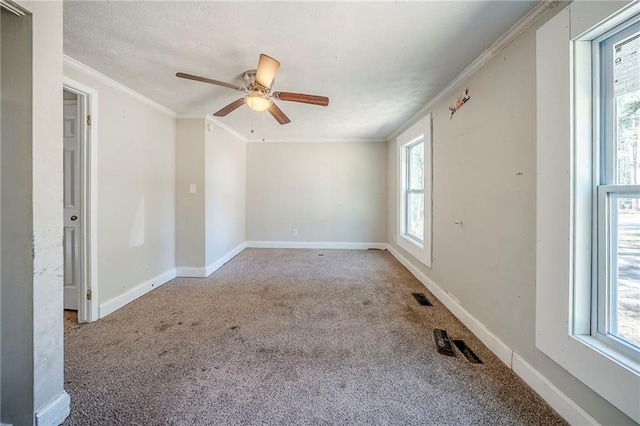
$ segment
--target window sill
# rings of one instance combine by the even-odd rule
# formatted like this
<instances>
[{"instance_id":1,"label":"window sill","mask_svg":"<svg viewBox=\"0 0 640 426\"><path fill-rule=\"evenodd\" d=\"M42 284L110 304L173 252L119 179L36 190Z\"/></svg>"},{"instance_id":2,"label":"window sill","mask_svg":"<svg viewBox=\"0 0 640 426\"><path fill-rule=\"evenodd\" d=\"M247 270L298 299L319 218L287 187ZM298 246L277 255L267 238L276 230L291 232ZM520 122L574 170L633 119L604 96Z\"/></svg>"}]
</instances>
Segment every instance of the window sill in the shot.
<instances>
[{"instance_id":1,"label":"window sill","mask_svg":"<svg viewBox=\"0 0 640 426\"><path fill-rule=\"evenodd\" d=\"M604 342L591 335L578 335L574 334L571 337L595 352L622 367L628 370L640 380L640 360L636 359L613 348Z\"/></svg>"}]
</instances>

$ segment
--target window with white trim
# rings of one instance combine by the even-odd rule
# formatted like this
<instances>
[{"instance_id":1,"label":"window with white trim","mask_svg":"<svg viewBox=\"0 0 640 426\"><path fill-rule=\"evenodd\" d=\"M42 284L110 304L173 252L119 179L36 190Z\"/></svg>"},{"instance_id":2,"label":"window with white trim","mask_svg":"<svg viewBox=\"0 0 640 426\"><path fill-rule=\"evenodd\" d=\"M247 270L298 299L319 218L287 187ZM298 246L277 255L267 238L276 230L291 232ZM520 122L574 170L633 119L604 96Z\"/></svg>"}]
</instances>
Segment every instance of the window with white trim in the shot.
<instances>
[{"instance_id":1,"label":"window with white trim","mask_svg":"<svg viewBox=\"0 0 640 426\"><path fill-rule=\"evenodd\" d=\"M593 240L594 262L591 330L593 335L618 351L640 358L640 17L619 25L593 41L594 90L594 113L599 131L594 136L594 192L592 198L594 202Z\"/></svg>"},{"instance_id":2,"label":"window with white trim","mask_svg":"<svg viewBox=\"0 0 640 426\"><path fill-rule=\"evenodd\" d=\"M640 357L632 338L620 323L634 318L620 303L638 299L626 290L622 291L621 279L628 280L638 263L634 239L629 237L628 219L635 216L629 202L637 199L633 181L628 179L633 170L626 161L630 159L632 143L626 134L635 126L628 118L625 95L614 90L616 82L613 74L616 58L615 46L629 39L637 30L622 34L640 20L640 1L621 5L617 2L573 2L552 17L536 31L537 172L536 185L536 347L588 387L607 400L633 421L640 422ZM634 289L627 280L625 289Z\"/></svg>"},{"instance_id":3,"label":"window with white trim","mask_svg":"<svg viewBox=\"0 0 640 426\"><path fill-rule=\"evenodd\" d=\"M398 228L396 238L398 245L427 266L431 266L431 139L431 115L429 115L398 136L398 180L399 184L398 211Z\"/></svg>"},{"instance_id":4,"label":"window with white trim","mask_svg":"<svg viewBox=\"0 0 640 426\"><path fill-rule=\"evenodd\" d=\"M405 179L406 179L404 203L405 213L405 228L403 234L406 238L410 238L420 244L424 244L424 174L425 170L424 165L424 137L422 134L417 140L410 143L404 147L404 152L406 167Z\"/></svg>"}]
</instances>

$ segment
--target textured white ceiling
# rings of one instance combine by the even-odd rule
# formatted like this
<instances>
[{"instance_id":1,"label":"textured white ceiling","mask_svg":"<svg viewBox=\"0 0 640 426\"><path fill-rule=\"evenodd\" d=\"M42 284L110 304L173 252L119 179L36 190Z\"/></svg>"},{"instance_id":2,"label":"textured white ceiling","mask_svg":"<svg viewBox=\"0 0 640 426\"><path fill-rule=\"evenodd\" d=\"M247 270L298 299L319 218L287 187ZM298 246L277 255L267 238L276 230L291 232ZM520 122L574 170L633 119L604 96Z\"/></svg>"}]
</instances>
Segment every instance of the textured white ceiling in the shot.
<instances>
[{"instance_id":1,"label":"textured white ceiling","mask_svg":"<svg viewBox=\"0 0 640 426\"><path fill-rule=\"evenodd\" d=\"M220 121L250 139L282 140L303 139L384 139L414 114L535 5L536 1L475 1L382 2L153 2L64 1L64 53L178 113L193 114L212 113L242 96L242 92L174 77L178 70L243 86L242 72L256 67L259 54L266 53L282 62L272 90L297 92L329 96L331 105L323 107L280 101L279 105L293 122L282 127L267 113L257 113L243 106Z\"/></svg>"}]
</instances>

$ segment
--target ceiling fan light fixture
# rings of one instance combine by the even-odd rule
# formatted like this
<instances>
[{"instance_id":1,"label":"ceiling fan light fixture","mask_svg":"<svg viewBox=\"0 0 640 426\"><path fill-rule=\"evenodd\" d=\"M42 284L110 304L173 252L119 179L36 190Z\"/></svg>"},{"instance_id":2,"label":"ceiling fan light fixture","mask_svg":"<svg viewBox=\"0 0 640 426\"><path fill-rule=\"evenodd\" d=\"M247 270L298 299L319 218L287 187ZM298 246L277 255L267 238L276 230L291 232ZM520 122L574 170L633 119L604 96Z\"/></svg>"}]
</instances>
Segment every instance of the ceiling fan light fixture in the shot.
<instances>
[{"instance_id":1,"label":"ceiling fan light fixture","mask_svg":"<svg viewBox=\"0 0 640 426\"><path fill-rule=\"evenodd\" d=\"M250 93L245 96L245 102L250 109L261 112L267 110L271 105L272 101L268 98L263 96L259 93Z\"/></svg>"},{"instance_id":2,"label":"ceiling fan light fixture","mask_svg":"<svg viewBox=\"0 0 640 426\"><path fill-rule=\"evenodd\" d=\"M280 62L276 60L265 54L260 54L259 61L256 73L255 81L262 86L268 89L270 88L272 84L276 74L280 66Z\"/></svg>"}]
</instances>

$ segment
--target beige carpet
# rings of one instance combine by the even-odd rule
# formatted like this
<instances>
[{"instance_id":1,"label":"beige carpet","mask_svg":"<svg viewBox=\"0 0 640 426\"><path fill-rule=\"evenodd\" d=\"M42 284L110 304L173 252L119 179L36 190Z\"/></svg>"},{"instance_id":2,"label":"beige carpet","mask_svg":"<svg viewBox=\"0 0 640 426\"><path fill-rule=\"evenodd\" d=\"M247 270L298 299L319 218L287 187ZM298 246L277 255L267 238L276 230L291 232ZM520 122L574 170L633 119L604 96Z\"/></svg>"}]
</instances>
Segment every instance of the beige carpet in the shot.
<instances>
[{"instance_id":1,"label":"beige carpet","mask_svg":"<svg viewBox=\"0 0 640 426\"><path fill-rule=\"evenodd\" d=\"M71 414L65 424L181 425L262 424L421 424L545 425L564 424L562 419L486 348L386 251L247 249L207 279L175 279L96 323L75 327L65 332L65 387L72 399ZM446 328L453 339L463 339L485 364L470 364L456 348L456 357L442 356L435 350L433 328ZM410 293L423 291L435 306L421 307Z\"/></svg>"}]
</instances>

